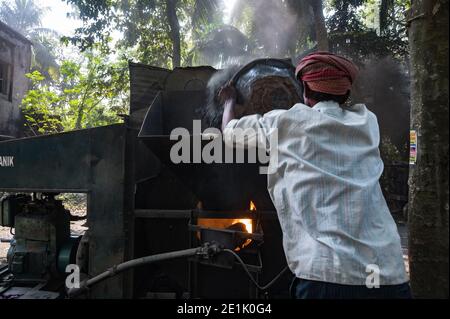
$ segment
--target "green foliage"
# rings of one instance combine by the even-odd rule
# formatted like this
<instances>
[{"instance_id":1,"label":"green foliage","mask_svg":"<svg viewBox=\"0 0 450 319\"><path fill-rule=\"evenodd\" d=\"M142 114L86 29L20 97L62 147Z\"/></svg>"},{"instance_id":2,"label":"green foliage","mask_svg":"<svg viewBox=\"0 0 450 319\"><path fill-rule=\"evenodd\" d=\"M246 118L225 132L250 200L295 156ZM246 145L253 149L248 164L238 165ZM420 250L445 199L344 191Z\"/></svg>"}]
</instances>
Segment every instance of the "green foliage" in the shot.
<instances>
[{"instance_id":1,"label":"green foliage","mask_svg":"<svg viewBox=\"0 0 450 319\"><path fill-rule=\"evenodd\" d=\"M363 0L331 0L330 4L334 10L334 14L327 20L327 25L330 33L343 33L360 32L366 29L362 22L358 14L358 9L367 1Z\"/></svg>"},{"instance_id":2,"label":"green foliage","mask_svg":"<svg viewBox=\"0 0 450 319\"><path fill-rule=\"evenodd\" d=\"M223 14L221 10L221 0L198 0L194 1L190 0L183 0L183 12L186 16L181 20L188 21L189 19L193 35L193 41L201 41L207 34L223 25Z\"/></svg>"},{"instance_id":3,"label":"green foliage","mask_svg":"<svg viewBox=\"0 0 450 319\"><path fill-rule=\"evenodd\" d=\"M66 60L62 62L58 80L51 84L46 83L41 73L36 70L26 76L32 81L32 89L28 91L22 102L22 112L26 121L26 126L36 134L51 133L67 130L93 127L115 123L120 121L118 114L127 112L128 98L128 81L127 62L123 60L114 63L109 61L108 57L94 52L85 52L82 61L72 61Z\"/></svg>"},{"instance_id":4,"label":"green foliage","mask_svg":"<svg viewBox=\"0 0 450 319\"><path fill-rule=\"evenodd\" d=\"M392 56L399 58L405 57L407 53L407 43L404 16L404 12L408 5L409 0L383 0L380 7L376 0L325 0L323 3L327 13L326 18L326 23L332 51L350 56L357 61L362 61L366 58L374 55L379 57ZM260 49L259 55L266 55L293 56L311 48L316 41L315 24L312 5L316 0L269 0L265 1L251 0L247 1L237 0L238 8L234 15L234 24L254 43L254 47ZM280 17L273 21L269 20L281 13ZM380 21L380 31L378 35L375 29L379 29L378 21ZM282 21L282 25L278 25L277 21Z\"/></svg>"},{"instance_id":5,"label":"green foliage","mask_svg":"<svg viewBox=\"0 0 450 319\"><path fill-rule=\"evenodd\" d=\"M132 0L128 1L114 0L91 1L87 0L64 0L78 8L80 18L84 22L84 26L76 30L75 36L63 38L65 42L74 44L84 51L95 45L101 45L104 52L127 51L130 58L151 65L169 68L173 68L174 48L174 40L171 35L171 27L167 10L167 1L159 0ZM192 55L195 50L197 41L219 24L221 17L219 7L220 0L176 0L176 17L179 22L180 30L181 63L186 66L192 62ZM110 47L112 36L118 38L114 46Z\"/></svg>"},{"instance_id":6,"label":"green foliage","mask_svg":"<svg viewBox=\"0 0 450 319\"><path fill-rule=\"evenodd\" d=\"M32 0L14 0L14 6L10 2L0 8L0 18L8 15L10 22L34 41L35 61L30 77L32 86L21 105L29 127L38 134L110 124L120 120L116 113L127 112L129 85L126 60L133 60L152 65L169 68L173 67L177 37L173 35L173 20L169 19L167 1L159 0L63 0L76 8L78 17L83 23L73 37L63 37L62 42L67 45L76 45L83 53L80 61L73 61L62 58L60 62L56 63L60 45L58 36L50 31L40 28L43 9L36 6ZM205 63L216 65L220 61L242 56L244 61L261 56L294 56L314 46L316 37L311 4L316 0L237 0L232 22L236 28L223 25L222 0L173 0L179 27L179 40L182 65ZM403 11L409 5L407 0L381 0L380 21L380 34L376 33L368 21L378 16L375 0L325 0L324 5L328 8L327 23L331 47L335 51L343 50L357 61L372 55L403 57L406 53L405 25Z\"/></svg>"},{"instance_id":7,"label":"green foliage","mask_svg":"<svg viewBox=\"0 0 450 319\"><path fill-rule=\"evenodd\" d=\"M216 65L220 59L218 52L215 48L209 51L211 42L216 42L213 34L223 27L223 14L221 10L221 0L183 0L181 6L183 9L179 12L180 20L187 26L183 29L187 34L184 39L185 44L185 49L182 54L183 60L183 65ZM210 52L213 52L214 57L211 56Z\"/></svg>"},{"instance_id":8,"label":"green foliage","mask_svg":"<svg viewBox=\"0 0 450 319\"><path fill-rule=\"evenodd\" d=\"M45 78L38 70L26 75L32 81L33 89L29 90L22 101L22 113L25 119L27 127L35 134L53 133L61 130L61 120L57 110L52 108L52 106L60 103L60 96L54 92L53 93L47 85L40 85L44 80Z\"/></svg>"},{"instance_id":9,"label":"green foliage","mask_svg":"<svg viewBox=\"0 0 450 319\"><path fill-rule=\"evenodd\" d=\"M408 47L407 24L405 13L410 7L410 0L383 0L380 13L380 21L381 35L388 40L389 49L394 55L401 56L406 56L408 53Z\"/></svg>"},{"instance_id":10,"label":"green foliage","mask_svg":"<svg viewBox=\"0 0 450 319\"><path fill-rule=\"evenodd\" d=\"M329 30L329 35L333 50L339 53L348 55L357 61L361 61L370 56L375 56L379 57L392 56L399 59L403 59L408 53L406 31L406 24L404 12L409 7L409 0L382 0L381 2L373 0L354 0L350 1L342 0L329 0L327 3L328 7L333 13L327 21L327 26Z\"/></svg>"},{"instance_id":11,"label":"green foliage","mask_svg":"<svg viewBox=\"0 0 450 319\"><path fill-rule=\"evenodd\" d=\"M29 36L33 44L32 49L33 51L32 70L36 70L43 74L47 81L52 81L57 79L59 75L59 65L57 61L57 57L58 55L57 51L60 46L59 38L57 34L52 32L45 29L38 29L32 32L31 32Z\"/></svg>"}]
</instances>

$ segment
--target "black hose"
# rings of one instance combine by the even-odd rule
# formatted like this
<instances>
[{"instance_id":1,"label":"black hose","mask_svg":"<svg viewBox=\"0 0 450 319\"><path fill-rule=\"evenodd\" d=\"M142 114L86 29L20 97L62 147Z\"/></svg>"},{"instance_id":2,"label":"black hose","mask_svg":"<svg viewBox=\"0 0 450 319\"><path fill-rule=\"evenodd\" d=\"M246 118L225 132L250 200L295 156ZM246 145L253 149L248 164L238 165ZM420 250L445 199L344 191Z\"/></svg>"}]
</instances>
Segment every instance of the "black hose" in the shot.
<instances>
[{"instance_id":1,"label":"black hose","mask_svg":"<svg viewBox=\"0 0 450 319\"><path fill-rule=\"evenodd\" d=\"M195 248L172 252L153 255L131 260L125 262L115 266L104 272L88 280L81 284L80 288L73 288L68 291L69 297L74 297L79 295L87 291L91 287L101 282L110 277L112 277L126 270L143 265L157 262L179 258L193 256L205 252L205 246Z\"/></svg>"},{"instance_id":2,"label":"black hose","mask_svg":"<svg viewBox=\"0 0 450 319\"><path fill-rule=\"evenodd\" d=\"M243 261L238 254L236 254L233 250L227 249L222 250L231 254L237 259L244 269L248 276L252 282L258 289L262 290L266 290L272 286L288 269L288 265L277 275L267 284L263 286L260 286L251 274L246 265Z\"/></svg>"}]
</instances>

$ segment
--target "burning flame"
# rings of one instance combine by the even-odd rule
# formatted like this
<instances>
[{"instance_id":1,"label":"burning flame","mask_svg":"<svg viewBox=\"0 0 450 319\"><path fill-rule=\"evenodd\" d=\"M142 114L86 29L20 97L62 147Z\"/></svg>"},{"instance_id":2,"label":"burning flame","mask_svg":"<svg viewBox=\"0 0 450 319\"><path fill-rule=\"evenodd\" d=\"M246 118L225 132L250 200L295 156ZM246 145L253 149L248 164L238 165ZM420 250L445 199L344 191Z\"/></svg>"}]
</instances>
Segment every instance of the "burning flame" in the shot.
<instances>
[{"instance_id":1,"label":"burning flame","mask_svg":"<svg viewBox=\"0 0 450 319\"><path fill-rule=\"evenodd\" d=\"M241 223L244 224L248 233L253 233L253 226L252 219L239 219L238 218L237 223ZM250 211L256 211L256 206L253 201L250 201L249 208ZM252 241L251 239L247 239L245 243L242 245L242 249L243 248L249 245ZM241 247L238 247L234 250L238 251L241 250Z\"/></svg>"},{"instance_id":2,"label":"burning flame","mask_svg":"<svg viewBox=\"0 0 450 319\"><path fill-rule=\"evenodd\" d=\"M252 219L225 219L203 218L198 218L198 225L200 226L214 228L225 229L233 225L240 223L245 226L245 230L249 233L253 233L253 226ZM256 206L253 201L250 201L249 208L250 211L256 211ZM249 245L253 241L248 238L242 246L243 248ZM237 246L236 251L238 251L242 248Z\"/></svg>"},{"instance_id":3,"label":"burning flame","mask_svg":"<svg viewBox=\"0 0 450 319\"><path fill-rule=\"evenodd\" d=\"M251 219L238 219L236 220L235 220L234 224L237 223L241 223L245 225L246 230L248 233L252 233L253 232L253 228L252 221Z\"/></svg>"},{"instance_id":4,"label":"burning flame","mask_svg":"<svg viewBox=\"0 0 450 319\"><path fill-rule=\"evenodd\" d=\"M252 220L250 219L236 219L233 224L236 223L240 223L244 224L248 233L253 233L253 227ZM249 208L250 211L256 211L256 206L253 201L250 201Z\"/></svg>"},{"instance_id":5,"label":"burning flame","mask_svg":"<svg viewBox=\"0 0 450 319\"><path fill-rule=\"evenodd\" d=\"M216 228L220 228L222 229L234 225L238 223L241 223L245 225L245 228L248 233L252 233L253 232L253 228L252 219L224 219L204 218L200 218L198 221L198 225L206 227ZM249 208L250 211L256 211L256 206L253 201L250 201Z\"/></svg>"}]
</instances>

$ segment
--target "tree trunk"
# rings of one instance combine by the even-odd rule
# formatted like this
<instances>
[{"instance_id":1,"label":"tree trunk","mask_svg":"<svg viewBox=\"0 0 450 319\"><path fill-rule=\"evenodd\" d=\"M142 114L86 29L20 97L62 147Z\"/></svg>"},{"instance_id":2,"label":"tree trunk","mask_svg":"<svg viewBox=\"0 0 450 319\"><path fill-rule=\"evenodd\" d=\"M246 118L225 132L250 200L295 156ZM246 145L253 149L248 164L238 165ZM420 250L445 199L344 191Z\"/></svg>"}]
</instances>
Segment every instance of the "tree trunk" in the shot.
<instances>
[{"instance_id":1,"label":"tree trunk","mask_svg":"<svg viewBox=\"0 0 450 319\"><path fill-rule=\"evenodd\" d=\"M74 129L77 130L78 130L82 129L82 124L84 108L84 104L80 106L77 113L77 117Z\"/></svg>"},{"instance_id":2,"label":"tree trunk","mask_svg":"<svg viewBox=\"0 0 450 319\"><path fill-rule=\"evenodd\" d=\"M319 51L329 51L329 45L327 31L324 18L323 11L323 5L322 0L311 0L310 3L313 9L314 15L314 19L316 35L317 45Z\"/></svg>"},{"instance_id":3,"label":"tree trunk","mask_svg":"<svg viewBox=\"0 0 450 319\"><path fill-rule=\"evenodd\" d=\"M448 298L449 276L449 186L448 182L449 164L449 128L448 77L449 68L448 53L449 46L448 39L448 0L414 0L408 15L411 64L411 129L417 131L417 163L410 166L409 230L409 253L411 284L414 295L419 298Z\"/></svg>"},{"instance_id":4,"label":"tree trunk","mask_svg":"<svg viewBox=\"0 0 450 319\"><path fill-rule=\"evenodd\" d=\"M172 62L173 68L181 66L181 47L180 28L179 21L177 16L176 9L178 1L176 0L166 0L166 12L170 28L170 37L172 41L173 47Z\"/></svg>"}]
</instances>

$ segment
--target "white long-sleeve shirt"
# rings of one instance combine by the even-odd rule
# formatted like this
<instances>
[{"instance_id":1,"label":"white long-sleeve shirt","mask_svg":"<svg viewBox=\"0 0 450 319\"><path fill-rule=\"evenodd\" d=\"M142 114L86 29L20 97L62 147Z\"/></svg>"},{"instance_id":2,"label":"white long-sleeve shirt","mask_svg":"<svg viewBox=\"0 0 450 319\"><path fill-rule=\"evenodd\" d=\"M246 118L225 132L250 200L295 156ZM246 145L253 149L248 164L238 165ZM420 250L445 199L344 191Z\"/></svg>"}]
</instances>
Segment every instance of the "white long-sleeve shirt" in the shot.
<instances>
[{"instance_id":1,"label":"white long-sleeve shirt","mask_svg":"<svg viewBox=\"0 0 450 319\"><path fill-rule=\"evenodd\" d=\"M399 234L381 191L379 180L384 168L379 151L379 129L376 116L361 103L345 110L334 102L320 102L312 108L299 103L288 110L276 110L263 115L251 115L229 122L224 131L224 139L230 139L237 128L246 129L251 128L260 130L269 143L269 153L278 155L275 173L268 174L268 190L277 211L283 235L283 245L289 268L299 278L350 285L366 285L368 276L379 268L379 285L393 285L408 282L403 260ZM270 136L276 128L278 135L278 143L270 142Z\"/></svg>"}]
</instances>

